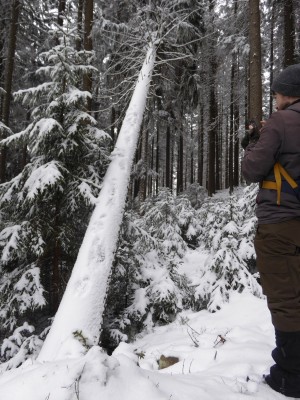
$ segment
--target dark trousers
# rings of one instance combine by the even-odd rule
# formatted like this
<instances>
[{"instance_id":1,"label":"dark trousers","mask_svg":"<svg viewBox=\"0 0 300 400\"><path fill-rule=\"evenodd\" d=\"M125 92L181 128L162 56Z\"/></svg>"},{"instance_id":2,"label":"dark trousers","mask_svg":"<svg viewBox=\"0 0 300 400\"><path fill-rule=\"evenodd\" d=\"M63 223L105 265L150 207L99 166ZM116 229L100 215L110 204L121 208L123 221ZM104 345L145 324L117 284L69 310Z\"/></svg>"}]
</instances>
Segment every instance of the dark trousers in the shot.
<instances>
[{"instance_id":1,"label":"dark trousers","mask_svg":"<svg viewBox=\"0 0 300 400\"><path fill-rule=\"evenodd\" d=\"M260 273L260 277L263 291L266 296L273 323L275 329L276 347L272 352L272 356L276 364L271 367L270 372L270 377L271 386L282 393L293 396L300 395L300 220L290 220L281 223L273 224L259 225L257 231L254 244L257 256L257 267Z\"/></svg>"},{"instance_id":2,"label":"dark trousers","mask_svg":"<svg viewBox=\"0 0 300 400\"><path fill-rule=\"evenodd\" d=\"M300 332L300 220L291 220L280 223L274 224L259 224L254 242L257 258L257 267L260 273L261 282L264 294L267 296L268 306L270 310L273 324L276 329L283 332Z\"/></svg>"}]
</instances>

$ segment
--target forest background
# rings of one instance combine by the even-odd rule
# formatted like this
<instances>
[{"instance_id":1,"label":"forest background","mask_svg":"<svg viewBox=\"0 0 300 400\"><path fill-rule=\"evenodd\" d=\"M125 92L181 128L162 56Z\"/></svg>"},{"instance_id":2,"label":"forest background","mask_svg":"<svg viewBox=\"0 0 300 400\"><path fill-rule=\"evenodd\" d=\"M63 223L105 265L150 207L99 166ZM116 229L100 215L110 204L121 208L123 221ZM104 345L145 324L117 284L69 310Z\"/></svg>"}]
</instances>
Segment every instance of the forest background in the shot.
<instances>
[{"instance_id":1,"label":"forest background","mask_svg":"<svg viewBox=\"0 0 300 400\"><path fill-rule=\"evenodd\" d=\"M183 308L218 310L233 289L261 295L255 272L255 260L251 242L255 228L254 207L255 187L241 189L245 184L240 174L241 140L249 119L262 120L274 110L269 84L282 68L299 61L300 2L289 0L204 1L200 0L136 1L66 0L52 1L0 0L0 129L1 147L0 170L0 318L1 360L15 366L40 349L64 292L93 209L138 75L150 42L156 46L156 60L127 197L127 201L107 296L100 344L110 351L121 341L130 341L146 327L170 322ZM178 268L187 248L203 246L213 254L200 283L193 285ZM214 194L222 190L228 191L229 196L221 199Z\"/></svg>"}]
</instances>

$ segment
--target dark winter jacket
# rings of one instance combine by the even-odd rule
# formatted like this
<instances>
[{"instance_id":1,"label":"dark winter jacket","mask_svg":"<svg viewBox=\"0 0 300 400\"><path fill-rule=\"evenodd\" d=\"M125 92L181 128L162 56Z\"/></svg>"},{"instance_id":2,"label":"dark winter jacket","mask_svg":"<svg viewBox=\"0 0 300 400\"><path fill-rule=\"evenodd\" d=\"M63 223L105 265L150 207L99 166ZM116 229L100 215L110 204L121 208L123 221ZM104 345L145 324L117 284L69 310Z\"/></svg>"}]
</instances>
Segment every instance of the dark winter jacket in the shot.
<instances>
[{"instance_id":1,"label":"dark winter jacket","mask_svg":"<svg viewBox=\"0 0 300 400\"><path fill-rule=\"evenodd\" d=\"M273 170L274 165L277 161L283 166L292 178L296 180L300 178L300 102L298 101L285 109L273 113L266 123L261 132L260 137L257 143L252 143L246 148L244 157L242 163L242 172L245 178L249 182L261 182L264 180L275 181ZM257 198L257 212L258 222L262 224L275 223L295 218L300 218L300 202L295 195L281 192L281 203L278 207L276 200L277 195L275 190L266 189L260 188Z\"/></svg>"}]
</instances>

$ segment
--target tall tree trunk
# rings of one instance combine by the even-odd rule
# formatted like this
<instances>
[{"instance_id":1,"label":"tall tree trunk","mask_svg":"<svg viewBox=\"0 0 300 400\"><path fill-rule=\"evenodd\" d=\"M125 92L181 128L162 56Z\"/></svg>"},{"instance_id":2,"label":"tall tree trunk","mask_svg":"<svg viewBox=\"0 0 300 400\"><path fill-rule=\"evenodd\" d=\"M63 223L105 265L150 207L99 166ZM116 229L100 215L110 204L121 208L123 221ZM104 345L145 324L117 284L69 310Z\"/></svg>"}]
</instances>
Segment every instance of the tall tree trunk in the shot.
<instances>
[{"instance_id":1,"label":"tall tree trunk","mask_svg":"<svg viewBox=\"0 0 300 400\"><path fill-rule=\"evenodd\" d=\"M177 194L183 192L184 178L183 180L184 175L184 171L183 156L184 153L183 148L184 144L183 143L183 135L182 128L180 134L179 132L178 149L178 158L177 177Z\"/></svg>"},{"instance_id":2,"label":"tall tree trunk","mask_svg":"<svg viewBox=\"0 0 300 400\"><path fill-rule=\"evenodd\" d=\"M284 55L283 66L286 67L293 64L295 61L295 34L294 17L293 0L284 0L283 5L284 3Z\"/></svg>"},{"instance_id":3,"label":"tall tree trunk","mask_svg":"<svg viewBox=\"0 0 300 400\"><path fill-rule=\"evenodd\" d=\"M60 299L60 284L61 286L60 277L60 269L61 253L61 249L60 244L58 239L56 239L54 244L53 253L52 269L51 284L51 291L50 289L51 296L50 300L51 302L50 307L52 315L53 314L55 314L58 308Z\"/></svg>"},{"instance_id":4,"label":"tall tree trunk","mask_svg":"<svg viewBox=\"0 0 300 400\"><path fill-rule=\"evenodd\" d=\"M63 26L63 22L65 17L66 4L66 0L59 0L58 7L58 14L57 21L58 25L62 27Z\"/></svg>"},{"instance_id":5,"label":"tall tree trunk","mask_svg":"<svg viewBox=\"0 0 300 400\"><path fill-rule=\"evenodd\" d=\"M191 133L191 147L190 167L190 183L193 184L194 182L194 142L193 144L194 140L193 125L193 120L191 116L191 127L190 125Z\"/></svg>"},{"instance_id":6,"label":"tall tree trunk","mask_svg":"<svg viewBox=\"0 0 300 400\"><path fill-rule=\"evenodd\" d=\"M229 160L228 171L228 175L230 195L233 191L234 186L238 186L239 182L239 138L238 136L239 120L238 99L236 93L237 93L236 86L239 81L238 76L238 60L236 56L232 56L231 79L231 92L230 115L229 145L229 152L228 156Z\"/></svg>"},{"instance_id":7,"label":"tall tree trunk","mask_svg":"<svg viewBox=\"0 0 300 400\"><path fill-rule=\"evenodd\" d=\"M216 56L213 45L212 47L212 52L210 63L210 90L209 107L209 111L208 152L208 184L207 182L208 195L211 196L215 193L216 189L216 146L217 124L217 113L218 111L215 92L216 88L215 84L216 78L217 67ZM209 9L213 17L214 13L215 0L209 0ZM211 45L213 42L213 34L212 32ZM212 19L212 26L214 30L214 24Z\"/></svg>"},{"instance_id":8,"label":"tall tree trunk","mask_svg":"<svg viewBox=\"0 0 300 400\"><path fill-rule=\"evenodd\" d=\"M229 135L228 162L228 173L229 189L229 193L232 194L233 192L233 154L234 122L234 111L233 113L234 106L234 88L235 68L234 64L235 60L235 57L232 57L231 76L231 83L230 108L230 112L229 131Z\"/></svg>"},{"instance_id":9,"label":"tall tree trunk","mask_svg":"<svg viewBox=\"0 0 300 400\"><path fill-rule=\"evenodd\" d=\"M269 8L271 8L271 12L270 31L270 56L269 58L270 62L269 66L270 82L270 88L273 82L274 59L274 32L275 12L275 2L274 0L270 0L269 4ZM270 93L269 102L269 114L271 115L273 111L273 97Z\"/></svg>"},{"instance_id":10,"label":"tall tree trunk","mask_svg":"<svg viewBox=\"0 0 300 400\"><path fill-rule=\"evenodd\" d=\"M156 180L155 178L156 185L155 192L157 195L159 190L160 184L160 128L159 123L160 122L156 121L156 142L155 163ZM163 95L161 86L159 84L156 89L156 108L159 116L160 109L161 111L162 109L162 95Z\"/></svg>"},{"instance_id":11,"label":"tall tree trunk","mask_svg":"<svg viewBox=\"0 0 300 400\"><path fill-rule=\"evenodd\" d=\"M171 188L171 128L169 122L167 126L166 137L166 170L165 175L166 173L166 179L165 184L167 188Z\"/></svg>"},{"instance_id":12,"label":"tall tree trunk","mask_svg":"<svg viewBox=\"0 0 300 400\"><path fill-rule=\"evenodd\" d=\"M221 177L220 178L221 164L220 138L221 134L220 123L220 117L216 127L215 146L216 157L215 166L215 176L216 174L215 181L215 186L216 190L220 190L222 186Z\"/></svg>"},{"instance_id":13,"label":"tall tree trunk","mask_svg":"<svg viewBox=\"0 0 300 400\"><path fill-rule=\"evenodd\" d=\"M216 189L216 146L217 124L217 107L215 91L215 82L216 70L217 66L215 61L213 60L211 67L211 78L212 80L210 88L209 118L209 130L208 135L209 133L208 144L208 195L211 196L215 193Z\"/></svg>"},{"instance_id":14,"label":"tall tree trunk","mask_svg":"<svg viewBox=\"0 0 300 400\"><path fill-rule=\"evenodd\" d=\"M250 58L249 73L250 77L249 86L249 113L248 115L249 119L254 119L259 122L262 118L262 89L261 66L261 46L260 23L260 15L259 0L249 0L249 9L250 13L249 24Z\"/></svg>"},{"instance_id":15,"label":"tall tree trunk","mask_svg":"<svg viewBox=\"0 0 300 400\"><path fill-rule=\"evenodd\" d=\"M229 118L229 122L227 117L226 125L225 140L226 147L225 145L225 169L224 173L225 181L225 186L226 188L230 187L229 178L229 149L230 145L229 144L230 140L229 135L230 137L230 115Z\"/></svg>"},{"instance_id":16,"label":"tall tree trunk","mask_svg":"<svg viewBox=\"0 0 300 400\"><path fill-rule=\"evenodd\" d=\"M204 123L203 119L204 119L203 113L203 109L199 106L198 126L198 175L197 173L198 178L197 180L199 185L203 187L203 182L204 152Z\"/></svg>"},{"instance_id":17,"label":"tall tree trunk","mask_svg":"<svg viewBox=\"0 0 300 400\"><path fill-rule=\"evenodd\" d=\"M84 15L85 15L84 22L84 49L87 51L93 51L92 36L93 14L93 10L94 4L93 0L85 0ZM87 91L91 93L92 93L92 77L91 73L86 73L83 77L83 90ZM90 97L87 101L87 109L90 113L92 106L92 101Z\"/></svg>"},{"instance_id":18,"label":"tall tree trunk","mask_svg":"<svg viewBox=\"0 0 300 400\"><path fill-rule=\"evenodd\" d=\"M155 167L157 176L156 179L156 193L157 195L159 190L160 184L160 131L159 126L160 125L156 124L156 169Z\"/></svg>"},{"instance_id":19,"label":"tall tree trunk","mask_svg":"<svg viewBox=\"0 0 300 400\"><path fill-rule=\"evenodd\" d=\"M66 0L58 0L58 7L57 22L58 26L63 27L64 20L65 18L66 4ZM60 43L59 37L56 37L55 40L55 44L57 45L61 44Z\"/></svg>"},{"instance_id":20,"label":"tall tree trunk","mask_svg":"<svg viewBox=\"0 0 300 400\"><path fill-rule=\"evenodd\" d=\"M234 118L234 169L233 184L235 187L239 186L239 180L240 172L239 174L240 168L240 161L239 157L240 153L239 134L239 109L237 101L236 103L235 101L234 106L233 114Z\"/></svg>"},{"instance_id":21,"label":"tall tree trunk","mask_svg":"<svg viewBox=\"0 0 300 400\"><path fill-rule=\"evenodd\" d=\"M152 137L151 152L151 164L150 162L151 174L149 180L149 187L148 191L149 195L152 195L153 191L153 177L152 179L154 168L154 149L155 141L154 137Z\"/></svg>"},{"instance_id":22,"label":"tall tree trunk","mask_svg":"<svg viewBox=\"0 0 300 400\"><path fill-rule=\"evenodd\" d=\"M239 168L240 163L239 156L239 88L238 86L240 81L239 70L240 72L239 63L239 55L238 53L235 55L233 55L232 60L233 67L232 76L233 81L232 85L233 95L233 108L232 112L233 116L233 186L237 187L239 184ZM234 17L236 18L238 10L238 2L236 2L234 8Z\"/></svg>"},{"instance_id":23,"label":"tall tree trunk","mask_svg":"<svg viewBox=\"0 0 300 400\"><path fill-rule=\"evenodd\" d=\"M0 19L0 87L3 88L4 86L4 80L5 64L4 51L5 41L4 36L5 38L4 32L6 32L7 26L7 21L5 17L5 15L2 15ZM0 121L1 119L2 121L4 96L2 92L0 92Z\"/></svg>"},{"instance_id":24,"label":"tall tree trunk","mask_svg":"<svg viewBox=\"0 0 300 400\"><path fill-rule=\"evenodd\" d=\"M78 0L77 17L77 29L76 46L76 50L79 51L82 49L82 44L83 18L83 6L84 0Z\"/></svg>"},{"instance_id":25,"label":"tall tree trunk","mask_svg":"<svg viewBox=\"0 0 300 400\"><path fill-rule=\"evenodd\" d=\"M10 109L11 105L12 87L13 76L15 56L17 38L18 28L18 24L20 9L20 0L12 0L11 5L11 16L9 38L7 58L6 60L5 77L4 89L5 91L3 107L2 114L2 120L5 125L9 126ZM0 181L1 183L5 182L6 176L6 162L7 148L3 146L0 151ZM0 134L0 139L4 138Z\"/></svg>"},{"instance_id":26,"label":"tall tree trunk","mask_svg":"<svg viewBox=\"0 0 300 400\"><path fill-rule=\"evenodd\" d=\"M25 167L27 163L28 153L27 148L27 144L25 143L22 148L21 154L20 167L20 171L22 171ZM26 122L29 126L30 119L31 117L31 113L28 109L26 116Z\"/></svg>"},{"instance_id":27,"label":"tall tree trunk","mask_svg":"<svg viewBox=\"0 0 300 400\"><path fill-rule=\"evenodd\" d=\"M174 171L175 165L174 159L176 159L175 154L175 146L174 141L172 141L171 150L171 171L170 173L171 177L170 188L173 192L174 181L173 179L174 175Z\"/></svg>"},{"instance_id":28,"label":"tall tree trunk","mask_svg":"<svg viewBox=\"0 0 300 400\"><path fill-rule=\"evenodd\" d=\"M145 201L145 200L147 193L147 187L148 165L148 123L145 123L140 136L141 136L141 159L145 170L143 175L142 175L140 179L139 196L139 201L141 202Z\"/></svg>"}]
</instances>

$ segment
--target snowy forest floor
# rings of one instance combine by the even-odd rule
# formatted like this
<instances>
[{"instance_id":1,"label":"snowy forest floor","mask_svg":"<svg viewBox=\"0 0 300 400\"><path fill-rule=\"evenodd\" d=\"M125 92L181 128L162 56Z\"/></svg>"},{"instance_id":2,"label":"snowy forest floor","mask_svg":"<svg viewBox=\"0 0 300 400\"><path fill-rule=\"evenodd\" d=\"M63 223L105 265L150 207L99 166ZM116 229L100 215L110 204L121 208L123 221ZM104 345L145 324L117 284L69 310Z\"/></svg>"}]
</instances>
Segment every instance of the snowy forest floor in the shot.
<instances>
[{"instance_id":1,"label":"snowy forest floor","mask_svg":"<svg viewBox=\"0 0 300 400\"><path fill-rule=\"evenodd\" d=\"M265 300L257 298L248 293L232 293L230 301L214 314L204 310L199 312L185 311L179 314L173 323L155 328L150 332L144 333L132 344L121 343L111 356L107 356L99 347L93 347L83 357L66 359L58 362L40 363L29 359L19 368L2 372L0 376L0 400L165 400L232 400L253 399L268 400L285 399L284 396L275 392L262 382L262 376L272 364L271 351L274 345L273 329ZM181 267L195 281L199 275L198 269L203 267L208 256L205 252L198 249L188 251ZM179 362L166 369L158 370L158 361L161 355L179 357Z\"/></svg>"}]
</instances>

